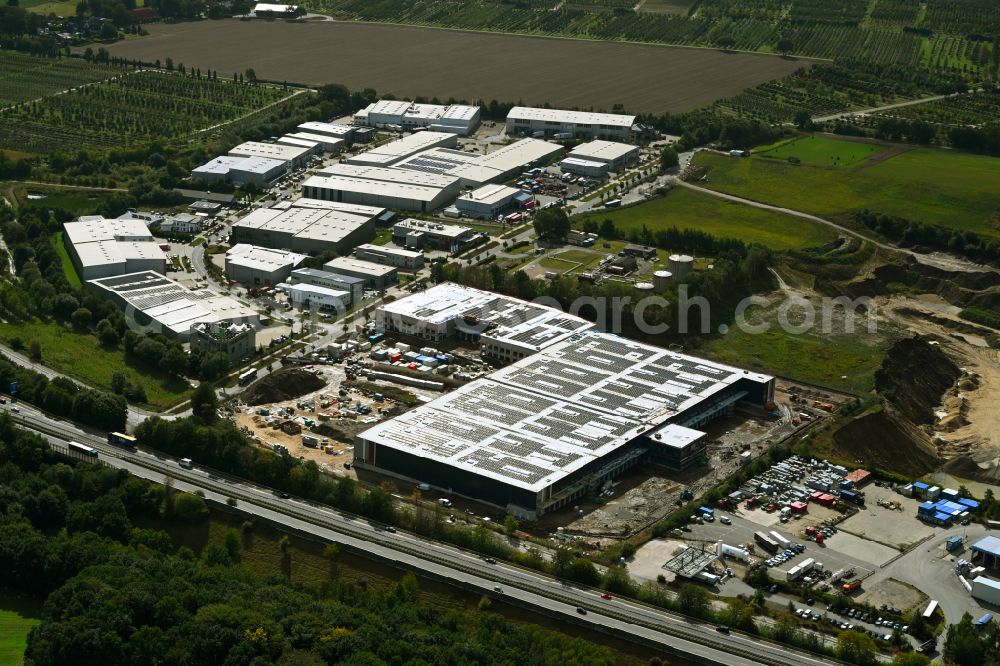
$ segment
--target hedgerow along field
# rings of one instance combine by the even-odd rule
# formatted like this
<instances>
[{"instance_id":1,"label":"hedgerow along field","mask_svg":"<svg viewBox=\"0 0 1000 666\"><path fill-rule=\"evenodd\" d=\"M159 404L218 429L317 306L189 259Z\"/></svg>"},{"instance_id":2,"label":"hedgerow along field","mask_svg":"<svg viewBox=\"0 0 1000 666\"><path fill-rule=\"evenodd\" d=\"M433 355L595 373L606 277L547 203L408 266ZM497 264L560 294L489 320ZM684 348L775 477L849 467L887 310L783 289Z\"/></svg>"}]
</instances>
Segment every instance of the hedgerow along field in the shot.
<instances>
[{"instance_id":1,"label":"hedgerow along field","mask_svg":"<svg viewBox=\"0 0 1000 666\"><path fill-rule=\"evenodd\" d=\"M77 58L56 58L38 57L10 51L0 51L0 108L44 97L82 85L107 79L123 72L121 67L88 62Z\"/></svg>"},{"instance_id":2,"label":"hedgerow along field","mask_svg":"<svg viewBox=\"0 0 1000 666\"><path fill-rule=\"evenodd\" d=\"M996 222L1000 209L1000 159L950 150L920 148L889 155L884 152L875 153L850 167L833 167L791 163L762 156L735 158L702 151L695 155L694 165L708 167L706 187L750 199L830 218L839 218L864 209L952 229L973 231L987 237L1000 237ZM841 150L852 150L854 146L845 146Z\"/></svg>"},{"instance_id":3,"label":"hedgerow along field","mask_svg":"<svg viewBox=\"0 0 1000 666\"><path fill-rule=\"evenodd\" d=\"M4 110L0 114L0 146L36 153L72 147L114 148L161 138L174 138L238 118L290 95L289 91L273 86L235 83L230 79L211 80L162 71L133 71L119 74L114 78Z\"/></svg>"},{"instance_id":4,"label":"hedgerow along field","mask_svg":"<svg viewBox=\"0 0 1000 666\"><path fill-rule=\"evenodd\" d=\"M652 231L676 227L681 230L686 228L700 231L719 237L739 239L747 243L758 243L775 250L795 249L819 245L833 240L838 236L832 228L803 219L721 199L710 195L676 187L663 197L637 205L613 211L601 211L586 215L598 223L606 219L612 219L617 229L625 233L641 230L644 226Z\"/></svg>"},{"instance_id":5,"label":"hedgerow along field","mask_svg":"<svg viewBox=\"0 0 1000 666\"><path fill-rule=\"evenodd\" d=\"M752 54L726 53L711 50L476 33L389 25L319 22L219 21L145 25L151 36L105 46L113 56L150 62L167 58L219 70L220 76L244 71L250 62L259 78L313 85L338 82L354 90L371 88L400 97L455 98L473 102L506 101L608 110L620 103L631 112L663 113L690 110L735 94L750 86L782 77L813 63L807 61Z\"/></svg>"}]
</instances>

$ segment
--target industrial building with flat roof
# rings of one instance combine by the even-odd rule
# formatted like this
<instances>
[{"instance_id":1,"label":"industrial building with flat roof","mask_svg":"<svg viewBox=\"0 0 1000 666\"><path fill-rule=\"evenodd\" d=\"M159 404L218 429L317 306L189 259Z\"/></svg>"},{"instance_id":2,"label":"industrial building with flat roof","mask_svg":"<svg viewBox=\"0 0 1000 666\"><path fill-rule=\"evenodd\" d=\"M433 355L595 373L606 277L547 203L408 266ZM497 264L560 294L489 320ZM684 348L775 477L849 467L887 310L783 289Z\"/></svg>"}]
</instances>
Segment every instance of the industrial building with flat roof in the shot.
<instances>
[{"instance_id":1,"label":"industrial building with flat roof","mask_svg":"<svg viewBox=\"0 0 1000 666\"><path fill-rule=\"evenodd\" d=\"M566 138L589 139L607 139L621 141L630 140L632 128L635 123L635 115L599 113L528 107L513 107L508 114L506 121L506 130L508 135L532 135L537 132L543 132L548 138L557 134L567 134L572 136Z\"/></svg>"},{"instance_id":2,"label":"industrial building with flat roof","mask_svg":"<svg viewBox=\"0 0 1000 666\"><path fill-rule=\"evenodd\" d=\"M65 223L63 230L64 242L70 257L81 279L85 281L151 269L160 273L166 273L166 255L154 240L143 220L131 218L123 219L109 219L98 216L84 216L73 222Z\"/></svg>"},{"instance_id":3,"label":"industrial building with flat roof","mask_svg":"<svg viewBox=\"0 0 1000 666\"><path fill-rule=\"evenodd\" d=\"M284 163L291 168L296 168L303 165L311 152L309 148L251 141L247 141L231 149L228 154L237 157L256 157L277 160Z\"/></svg>"},{"instance_id":4,"label":"industrial building with flat roof","mask_svg":"<svg viewBox=\"0 0 1000 666\"><path fill-rule=\"evenodd\" d=\"M324 145L319 141L288 135L284 135L275 140L275 144L288 146L305 148L309 151L308 155L320 155L326 150Z\"/></svg>"},{"instance_id":5,"label":"industrial building with flat roof","mask_svg":"<svg viewBox=\"0 0 1000 666\"><path fill-rule=\"evenodd\" d=\"M282 209L276 208L257 209L238 221L232 226L230 239L234 243L243 243L307 254L317 254L326 251L345 252L361 243L371 240L375 234L375 216L320 208L291 207Z\"/></svg>"},{"instance_id":6,"label":"industrial building with flat roof","mask_svg":"<svg viewBox=\"0 0 1000 666\"><path fill-rule=\"evenodd\" d=\"M619 171L638 162L640 148L623 143L599 140L595 140L578 146L570 151L566 159L560 162L561 169L565 172L574 173L591 177L603 177L612 171Z\"/></svg>"},{"instance_id":7,"label":"industrial building with flat roof","mask_svg":"<svg viewBox=\"0 0 1000 666\"><path fill-rule=\"evenodd\" d=\"M467 227L408 218L396 223L393 227L392 234L393 242L397 245L406 247L429 248L455 253L485 240L485 236Z\"/></svg>"},{"instance_id":8,"label":"industrial building with flat roof","mask_svg":"<svg viewBox=\"0 0 1000 666\"><path fill-rule=\"evenodd\" d=\"M489 183L459 197L456 201L455 206L460 213L467 217L479 219L494 219L512 209L519 208L528 201L534 200L532 195L519 189L507 186Z\"/></svg>"},{"instance_id":9,"label":"industrial building with flat roof","mask_svg":"<svg viewBox=\"0 0 1000 666\"><path fill-rule=\"evenodd\" d=\"M459 178L462 186L478 186L486 183L506 181L523 172L526 168L548 164L565 150L556 144L532 138L527 138L501 147L478 158L475 162L456 167L447 174Z\"/></svg>"},{"instance_id":10,"label":"industrial building with flat roof","mask_svg":"<svg viewBox=\"0 0 1000 666\"><path fill-rule=\"evenodd\" d=\"M553 308L506 296L453 283L442 283L420 292L381 306L375 312L376 329L386 334L401 333L436 342L452 337L480 344L481 354L505 361L519 360L572 336L594 328L593 323Z\"/></svg>"},{"instance_id":11,"label":"industrial building with flat roof","mask_svg":"<svg viewBox=\"0 0 1000 666\"><path fill-rule=\"evenodd\" d=\"M382 290L389 286L398 282L398 273L395 267L380 264L351 257L338 257L324 264L324 268L330 272L352 277L361 278L365 281L365 287L371 289Z\"/></svg>"},{"instance_id":12,"label":"industrial building with flat roof","mask_svg":"<svg viewBox=\"0 0 1000 666\"><path fill-rule=\"evenodd\" d=\"M278 287L285 292L294 307L303 308L314 308L318 310L333 311L340 313L345 313L351 302L351 294L346 291L305 283L283 283Z\"/></svg>"},{"instance_id":13,"label":"industrial building with flat roof","mask_svg":"<svg viewBox=\"0 0 1000 666\"><path fill-rule=\"evenodd\" d=\"M191 328L191 347L207 353L226 353L231 363L237 363L242 359L253 355L256 349L255 332L254 327L245 323L231 322L197 322Z\"/></svg>"},{"instance_id":14,"label":"industrial building with flat roof","mask_svg":"<svg viewBox=\"0 0 1000 666\"><path fill-rule=\"evenodd\" d=\"M443 105L394 100L380 100L357 112L353 118L353 124L381 128L408 130L420 128L466 136L474 132L480 123L480 107L456 104Z\"/></svg>"},{"instance_id":15,"label":"industrial building with flat roof","mask_svg":"<svg viewBox=\"0 0 1000 666\"><path fill-rule=\"evenodd\" d=\"M291 271L290 281L292 285L306 284L323 287L336 291L343 291L349 294L348 305L362 300L366 282L364 278L346 275L318 269L306 268L301 268Z\"/></svg>"},{"instance_id":16,"label":"industrial building with flat roof","mask_svg":"<svg viewBox=\"0 0 1000 666\"><path fill-rule=\"evenodd\" d=\"M773 398L774 379L603 333L585 331L546 348L540 352L360 434L355 445L355 465L432 486L499 507L512 514L534 518L598 492L608 481L640 462L649 461L677 469L687 468L705 455L705 434L693 427L722 413L729 413L737 401L763 406Z\"/></svg>"},{"instance_id":17,"label":"industrial building with flat roof","mask_svg":"<svg viewBox=\"0 0 1000 666\"><path fill-rule=\"evenodd\" d=\"M356 128L348 125L341 125L315 121L309 121L298 125L298 130L305 133L325 136L341 140L348 144L352 142L354 133Z\"/></svg>"},{"instance_id":18,"label":"industrial building with flat roof","mask_svg":"<svg viewBox=\"0 0 1000 666\"><path fill-rule=\"evenodd\" d=\"M346 164L386 167L390 166L420 152L434 148L457 148L457 135L439 132L425 131L412 134L400 139L377 147L357 155L348 157L344 160Z\"/></svg>"},{"instance_id":19,"label":"industrial building with flat roof","mask_svg":"<svg viewBox=\"0 0 1000 666\"><path fill-rule=\"evenodd\" d=\"M456 197L459 191L459 182L457 178L388 167L379 167L344 164L334 164L303 182L302 190L305 197L328 201L369 205L411 211L430 212L441 207Z\"/></svg>"},{"instance_id":20,"label":"industrial building with flat roof","mask_svg":"<svg viewBox=\"0 0 1000 666\"><path fill-rule=\"evenodd\" d=\"M231 247L226 253L225 266L226 273L229 278L244 285L274 285L289 279L292 270L305 260L307 255L287 251L260 247L244 243L239 243Z\"/></svg>"},{"instance_id":21,"label":"industrial building with flat roof","mask_svg":"<svg viewBox=\"0 0 1000 666\"><path fill-rule=\"evenodd\" d=\"M392 266L404 270L418 270L424 266L424 256L422 252L412 251L386 245L364 244L354 248L354 257L366 261Z\"/></svg>"},{"instance_id":22,"label":"industrial building with flat roof","mask_svg":"<svg viewBox=\"0 0 1000 666\"><path fill-rule=\"evenodd\" d=\"M153 271L140 272L88 281L87 285L115 301L122 309L127 311L134 322L150 331L171 337L185 339L189 338L192 326L199 322L231 322L244 323L259 329L259 317L256 311L227 296L217 295L208 290L192 290Z\"/></svg>"},{"instance_id":23,"label":"industrial building with flat roof","mask_svg":"<svg viewBox=\"0 0 1000 666\"><path fill-rule=\"evenodd\" d=\"M294 139L308 141L320 145L322 151L330 153L339 153L345 148L346 144L344 140L330 136L306 132L296 132L287 134L281 139Z\"/></svg>"},{"instance_id":24,"label":"industrial building with flat roof","mask_svg":"<svg viewBox=\"0 0 1000 666\"><path fill-rule=\"evenodd\" d=\"M203 181L209 183L222 181L238 185L253 183L260 186L265 186L284 175L288 170L288 164L281 160L259 157L220 156L192 170L192 180Z\"/></svg>"}]
</instances>

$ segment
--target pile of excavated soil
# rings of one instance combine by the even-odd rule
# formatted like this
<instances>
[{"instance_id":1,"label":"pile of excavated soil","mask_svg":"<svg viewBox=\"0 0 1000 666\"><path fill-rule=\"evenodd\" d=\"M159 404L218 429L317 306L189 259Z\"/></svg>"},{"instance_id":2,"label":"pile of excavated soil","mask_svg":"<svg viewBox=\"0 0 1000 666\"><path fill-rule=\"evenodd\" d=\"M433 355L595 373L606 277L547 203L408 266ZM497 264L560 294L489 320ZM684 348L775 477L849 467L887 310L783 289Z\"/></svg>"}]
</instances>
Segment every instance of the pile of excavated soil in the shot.
<instances>
[{"instance_id":1,"label":"pile of excavated soil","mask_svg":"<svg viewBox=\"0 0 1000 666\"><path fill-rule=\"evenodd\" d=\"M858 418L834 433L833 437L838 457L857 461L861 464L871 464L911 476L919 476L937 469L940 461L927 435L898 417L885 411L881 411Z\"/></svg>"},{"instance_id":2,"label":"pile of excavated soil","mask_svg":"<svg viewBox=\"0 0 1000 666\"><path fill-rule=\"evenodd\" d=\"M963 479L994 485L1000 484L1000 463L995 459L978 464L973 458L963 455L955 458L947 463L942 469L944 473Z\"/></svg>"},{"instance_id":3,"label":"pile of excavated soil","mask_svg":"<svg viewBox=\"0 0 1000 666\"><path fill-rule=\"evenodd\" d=\"M265 377L254 384L242 394L242 399L247 405L254 406L285 401L320 390L327 384L317 374L298 368L284 368Z\"/></svg>"},{"instance_id":4,"label":"pile of excavated soil","mask_svg":"<svg viewBox=\"0 0 1000 666\"><path fill-rule=\"evenodd\" d=\"M907 338L899 341L890 348L880 370L875 373L875 384L877 392L907 419L916 424L933 424L936 419L935 411L942 402L944 395L963 374L958 366L948 358L938 345L933 345L921 338Z\"/></svg>"}]
</instances>

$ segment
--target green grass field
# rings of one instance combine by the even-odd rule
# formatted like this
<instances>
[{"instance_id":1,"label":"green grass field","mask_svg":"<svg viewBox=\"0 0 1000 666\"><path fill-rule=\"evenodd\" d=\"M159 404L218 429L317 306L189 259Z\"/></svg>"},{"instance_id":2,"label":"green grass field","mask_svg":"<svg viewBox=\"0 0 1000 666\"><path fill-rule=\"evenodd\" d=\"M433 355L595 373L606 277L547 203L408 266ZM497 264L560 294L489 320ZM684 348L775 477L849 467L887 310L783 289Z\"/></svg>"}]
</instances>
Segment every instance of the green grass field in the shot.
<instances>
[{"instance_id":1,"label":"green grass field","mask_svg":"<svg viewBox=\"0 0 1000 666\"><path fill-rule=\"evenodd\" d=\"M51 236L52 244L60 258L64 274L67 280L72 287L78 289L82 287L82 283L68 253L62 238L61 232Z\"/></svg>"},{"instance_id":2,"label":"green grass field","mask_svg":"<svg viewBox=\"0 0 1000 666\"><path fill-rule=\"evenodd\" d=\"M35 209L46 211L57 208L65 210L77 216L94 214L103 202L106 195L100 195L85 191L65 190L59 190L31 187L28 192L34 194L44 194L45 198L41 199L27 199L23 197L22 208Z\"/></svg>"},{"instance_id":3,"label":"green grass field","mask_svg":"<svg viewBox=\"0 0 1000 666\"><path fill-rule=\"evenodd\" d=\"M709 168L707 187L739 196L823 216L836 217L865 209L956 229L970 230L987 236L1000 236L1000 229L995 222L1000 206L1000 159L940 149L922 148L905 152L880 161L866 160L853 169L833 169L792 164L762 157L740 159L704 152L696 154L695 163Z\"/></svg>"},{"instance_id":4,"label":"green grass field","mask_svg":"<svg viewBox=\"0 0 1000 666\"><path fill-rule=\"evenodd\" d=\"M822 385L859 394L870 392L874 387L874 374L880 366L884 355L884 348L877 344L865 344L852 335L823 336L810 333L797 334L785 332L772 322L771 328L764 333L754 334L733 328L725 335L714 338L702 348L708 355L725 363Z\"/></svg>"},{"instance_id":5,"label":"green grass field","mask_svg":"<svg viewBox=\"0 0 1000 666\"><path fill-rule=\"evenodd\" d=\"M736 238L749 243L759 243L776 250L799 248L822 244L836 238L835 232L830 228L801 219L719 199L710 195L682 189L675 189L662 198L612 212L601 212L588 216L599 221L609 217L622 232L641 229L643 225L652 230L674 227L695 229L720 237Z\"/></svg>"},{"instance_id":6,"label":"green grass field","mask_svg":"<svg viewBox=\"0 0 1000 666\"><path fill-rule=\"evenodd\" d=\"M0 664L7 666L14 666L22 663L28 632L41 621L41 604L33 600L4 593L0 593Z\"/></svg>"},{"instance_id":7,"label":"green grass field","mask_svg":"<svg viewBox=\"0 0 1000 666\"><path fill-rule=\"evenodd\" d=\"M847 141L814 135L780 142L771 146L762 147L754 151L756 156L787 161L790 158L797 158L803 164L818 166L845 167L857 164L871 156L886 150L886 146L852 141Z\"/></svg>"},{"instance_id":8,"label":"green grass field","mask_svg":"<svg viewBox=\"0 0 1000 666\"><path fill-rule=\"evenodd\" d=\"M75 333L57 323L34 321L14 324L0 323L0 339L8 341L16 336L26 343L35 337L41 342L43 362L47 367L105 390L110 390L113 372L123 372L131 380L141 381L145 388L150 406L162 410L180 403L186 398L190 388L185 381L170 377L158 371L152 372L141 371L125 363L123 352L105 349L93 335Z\"/></svg>"},{"instance_id":9,"label":"green grass field","mask_svg":"<svg viewBox=\"0 0 1000 666\"><path fill-rule=\"evenodd\" d=\"M34 13L46 16L54 14L60 17L71 17L76 15L76 7L77 3L71 0L59 2L51 2L44 0L24 0L19 4Z\"/></svg>"}]
</instances>

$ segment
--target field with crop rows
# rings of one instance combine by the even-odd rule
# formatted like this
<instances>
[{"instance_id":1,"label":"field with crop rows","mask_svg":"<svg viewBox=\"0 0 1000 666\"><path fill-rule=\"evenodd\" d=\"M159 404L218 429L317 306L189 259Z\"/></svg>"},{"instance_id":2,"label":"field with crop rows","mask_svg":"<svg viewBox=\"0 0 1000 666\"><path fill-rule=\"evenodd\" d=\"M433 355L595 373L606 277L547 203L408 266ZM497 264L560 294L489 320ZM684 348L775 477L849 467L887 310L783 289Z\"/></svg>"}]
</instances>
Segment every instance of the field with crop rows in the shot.
<instances>
[{"instance_id":1,"label":"field with crop rows","mask_svg":"<svg viewBox=\"0 0 1000 666\"><path fill-rule=\"evenodd\" d=\"M785 76L813 63L756 54L728 53L703 49L674 49L661 46L558 39L426 29L407 26L325 22L206 21L190 23L159 23L146 26L151 36L107 46L112 55L148 61L169 52L174 59L225 72L241 71L252 61L258 77L279 81L286 80L313 85L338 82L358 91L370 86L382 94L486 101L493 100L610 110L617 103L634 112L661 113L687 111L738 93L746 87ZM331 67L330 63L357 61L359 53L364 53L364 67Z\"/></svg>"},{"instance_id":2,"label":"field with crop rows","mask_svg":"<svg viewBox=\"0 0 1000 666\"><path fill-rule=\"evenodd\" d=\"M755 118L770 123L787 122L793 120L797 112L804 110L812 116L824 116L851 109L877 107L900 101L934 95L935 90L917 76L908 81L908 72L898 67L856 66L849 69L835 65L823 65L799 72L779 81L773 81L748 89L733 97L718 102L716 106L725 113Z\"/></svg>"},{"instance_id":3,"label":"field with crop rows","mask_svg":"<svg viewBox=\"0 0 1000 666\"><path fill-rule=\"evenodd\" d=\"M38 57L5 50L0 52L0 108L51 95L78 86L102 80L123 73L123 68L108 65L89 63L82 59L74 58L55 58Z\"/></svg>"},{"instance_id":4,"label":"field with crop rows","mask_svg":"<svg viewBox=\"0 0 1000 666\"><path fill-rule=\"evenodd\" d=\"M177 137L230 120L287 96L289 92L273 87L236 84L228 80L212 81L161 72L146 71L132 73L63 94L49 97L0 112L0 146L39 153L70 146L118 147L152 139Z\"/></svg>"},{"instance_id":5,"label":"field with crop rows","mask_svg":"<svg viewBox=\"0 0 1000 666\"><path fill-rule=\"evenodd\" d=\"M773 53L780 50L803 56L937 67L941 60L925 57L927 43L944 36L980 42L988 53L995 37L1000 36L1000 4L994 0L928 0L925 12L919 0L699 0L649 0L633 4L630 0L573 0L548 7L546 3L522 2L506 3L490 0L310 0L310 8L343 20L402 23L484 31L565 36L607 40L648 42L700 46ZM970 58L965 74L982 77L984 65Z\"/></svg>"},{"instance_id":6,"label":"field with crop rows","mask_svg":"<svg viewBox=\"0 0 1000 666\"><path fill-rule=\"evenodd\" d=\"M980 92L950 97L942 100L888 110L878 115L919 120L944 126L973 126L978 127L988 122L997 122L1000 118L1000 92Z\"/></svg>"}]
</instances>

